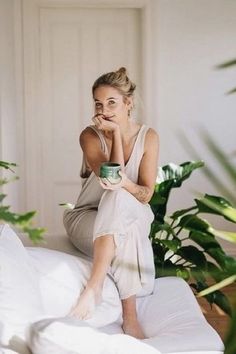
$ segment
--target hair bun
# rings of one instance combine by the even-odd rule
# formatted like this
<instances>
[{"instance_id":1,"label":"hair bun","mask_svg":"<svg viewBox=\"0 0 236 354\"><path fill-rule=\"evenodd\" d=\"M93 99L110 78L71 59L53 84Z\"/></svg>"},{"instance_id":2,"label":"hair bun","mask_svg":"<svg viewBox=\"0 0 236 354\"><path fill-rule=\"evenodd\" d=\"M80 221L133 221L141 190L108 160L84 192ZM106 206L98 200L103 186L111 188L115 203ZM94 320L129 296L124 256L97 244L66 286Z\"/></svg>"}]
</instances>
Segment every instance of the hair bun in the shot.
<instances>
[{"instance_id":1,"label":"hair bun","mask_svg":"<svg viewBox=\"0 0 236 354\"><path fill-rule=\"evenodd\" d=\"M127 75L127 71L125 67L121 67L116 71L114 71L106 73L100 76L94 83L92 89L93 96L96 89L100 86L110 86L118 90L122 95L127 97L132 96L136 86L129 78Z\"/></svg>"},{"instance_id":2,"label":"hair bun","mask_svg":"<svg viewBox=\"0 0 236 354\"><path fill-rule=\"evenodd\" d=\"M122 67L118 69L117 72L118 73L122 74L127 75L127 69L124 67Z\"/></svg>"}]
</instances>

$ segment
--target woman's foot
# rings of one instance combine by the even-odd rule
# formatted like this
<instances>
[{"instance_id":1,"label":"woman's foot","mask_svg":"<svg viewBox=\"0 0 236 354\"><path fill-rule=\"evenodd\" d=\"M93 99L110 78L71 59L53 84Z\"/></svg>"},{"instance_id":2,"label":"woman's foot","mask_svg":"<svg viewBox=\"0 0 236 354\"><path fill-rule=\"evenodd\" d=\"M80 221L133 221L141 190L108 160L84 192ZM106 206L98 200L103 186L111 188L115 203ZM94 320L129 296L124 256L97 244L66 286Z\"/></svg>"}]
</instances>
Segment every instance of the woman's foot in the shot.
<instances>
[{"instance_id":1,"label":"woman's foot","mask_svg":"<svg viewBox=\"0 0 236 354\"><path fill-rule=\"evenodd\" d=\"M137 319L138 318L133 318L129 319L124 319L123 322L122 328L125 334L132 336L138 339L144 339L146 338L140 325Z\"/></svg>"},{"instance_id":2,"label":"woman's foot","mask_svg":"<svg viewBox=\"0 0 236 354\"><path fill-rule=\"evenodd\" d=\"M73 307L70 313L70 315L79 319L84 320L91 318L94 312L96 307L101 301L101 292L102 294L101 288L97 288L87 285L86 287L80 296L75 307Z\"/></svg>"}]
</instances>

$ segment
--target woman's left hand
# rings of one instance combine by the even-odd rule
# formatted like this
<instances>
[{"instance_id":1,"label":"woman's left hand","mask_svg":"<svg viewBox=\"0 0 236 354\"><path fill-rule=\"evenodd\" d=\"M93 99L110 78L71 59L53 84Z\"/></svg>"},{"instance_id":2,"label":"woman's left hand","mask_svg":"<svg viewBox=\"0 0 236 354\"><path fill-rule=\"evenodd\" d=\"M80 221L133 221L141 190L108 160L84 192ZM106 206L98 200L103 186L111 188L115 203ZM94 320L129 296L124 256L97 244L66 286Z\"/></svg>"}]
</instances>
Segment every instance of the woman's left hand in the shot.
<instances>
[{"instance_id":1,"label":"woman's left hand","mask_svg":"<svg viewBox=\"0 0 236 354\"><path fill-rule=\"evenodd\" d=\"M125 183L126 182L128 178L125 173L120 171L119 174L121 176L121 180L119 182L114 184L110 182L107 178L103 178L99 177L99 182L103 189L112 190L117 190L123 187L124 187Z\"/></svg>"}]
</instances>

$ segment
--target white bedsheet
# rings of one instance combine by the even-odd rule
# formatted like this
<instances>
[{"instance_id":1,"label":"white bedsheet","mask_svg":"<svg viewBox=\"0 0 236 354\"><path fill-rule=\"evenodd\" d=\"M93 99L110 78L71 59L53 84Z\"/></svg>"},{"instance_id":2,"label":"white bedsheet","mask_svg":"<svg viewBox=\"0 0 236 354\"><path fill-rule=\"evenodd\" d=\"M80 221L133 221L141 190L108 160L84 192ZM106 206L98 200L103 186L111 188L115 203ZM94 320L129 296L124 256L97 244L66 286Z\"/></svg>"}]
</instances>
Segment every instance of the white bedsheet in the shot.
<instances>
[{"instance_id":1,"label":"white bedsheet","mask_svg":"<svg viewBox=\"0 0 236 354\"><path fill-rule=\"evenodd\" d=\"M75 350L81 342L80 338L87 340L88 344L104 343L104 350L101 354L131 354L136 353L145 354L144 347L147 354L157 353L186 354L223 354L223 344L217 333L206 321L189 286L181 279L174 277L156 279L154 293L149 296L137 298L137 310L140 322L148 339L141 342L123 334L121 327L121 322L120 318L107 326L96 329L89 327L89 323L80 324L72 319L66 317L57 311L61 298L57 297L58 285L50 289L50 297L55 289L53 316L56 320L47 318L52 317L52 313L45 313L45 319L32 325L31 339L27 342L37 352L33 354L77 354ZM48 250L42 254L48 259L52 256L59 257L51 262L42 262L41 270L51 273L50 265L54 268L54 276L61 268L62 264L68 261L69 267L64 267L64 272L61 280L65 279L65 285L68 286L68 280L73 279L78 268L72 265L77 263L72 260L70 255L63 254L63 256L52 254ZM8 348L0 348L0 354L31 354L27 349L13 338ZM89 335L87 339L81 332L84 327ZM47 288L42 287L43 297L47 296ZM85 344L83 354L95 354L87 351ZM68 345L73 341L74 349ZM30 253L36 255L40 250ZM43 340L47 337L47 346ZM117 343L125 344L119 347ZM111 300L116 301L114 295ZM120 308L116 307L117 314ZM114 310L111 305L110 311ZM119 352L113 350L124 350ZM105 311L109 307L104 307Z\"/></svg>"}]
</instances>

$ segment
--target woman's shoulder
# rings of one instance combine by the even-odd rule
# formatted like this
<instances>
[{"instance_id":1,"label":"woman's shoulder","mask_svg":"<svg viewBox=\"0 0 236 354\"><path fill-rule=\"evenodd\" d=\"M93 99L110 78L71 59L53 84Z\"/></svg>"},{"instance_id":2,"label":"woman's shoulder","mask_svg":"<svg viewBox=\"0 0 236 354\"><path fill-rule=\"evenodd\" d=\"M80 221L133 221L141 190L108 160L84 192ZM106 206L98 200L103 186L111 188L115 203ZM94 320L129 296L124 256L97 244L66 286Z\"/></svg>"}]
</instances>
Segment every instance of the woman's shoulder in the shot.
<instances>
[{"instance_id":1,"label":"woman's shoulder","mask_svg":"<svg viewBox=\"0 0 236 354\"><path fill-rule=\"evenodd\" d=\"M97 135L96 130L97 132L97 127L96 129L95 125L90 125L86 127L81 131L80 136L93 135Z\"/></svg>"},{"instance_id":2,"label":"woman's shoulder","mask_svg":"<svg viewBox=\"0 0 236 354\"><path fill-rule=\"evenodd\" d=\"M86 140L88 138L92 138L97 139L98 137L98 132L97 134L95 126L89 125L91 126L88 126L81 131L80 135L79 139L80 137L80 142Z\"/></svg>"},{"instance_id":3,"label":"woman's shoulder","mask_svg":"<svg viewBox=\"0 0 236 354\"><path fill-rule=\"evenodd\" d=\"M155 145L159 144L159 135L155 129L150 127L147 127L146 125L146 132L145 145L147 146L151 146L149 145L155 144Z\"/></svg>"},{"instance_id":4,"label":"woman's shoulder","mask_svg":"<svg viewBox=\"0 0 236 354\"><path fill-rule=\"evenodd\" d=\"M148 138L150 138L155 139L159 137L158 133L157 132L154 128L144 125L144 126L146 129L146 134Z\"/></svg>"}]
</instances>

